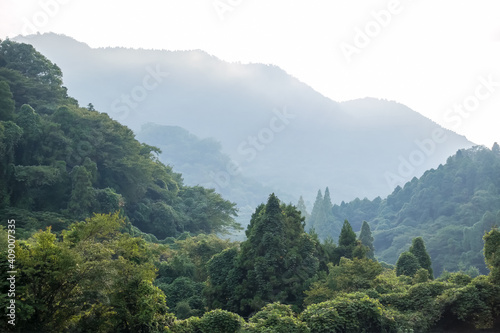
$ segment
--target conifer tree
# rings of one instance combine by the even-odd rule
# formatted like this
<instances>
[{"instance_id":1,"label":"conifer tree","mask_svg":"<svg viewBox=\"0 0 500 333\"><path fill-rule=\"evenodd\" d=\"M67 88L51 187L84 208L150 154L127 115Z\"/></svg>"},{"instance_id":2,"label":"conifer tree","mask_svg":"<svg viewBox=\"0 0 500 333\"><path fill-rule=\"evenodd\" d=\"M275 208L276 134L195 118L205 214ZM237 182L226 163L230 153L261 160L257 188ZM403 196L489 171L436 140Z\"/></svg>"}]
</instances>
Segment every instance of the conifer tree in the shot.
<instances>
[{"instance_id":1,"label":"conifer tree","mask_svg":"<svg viewBox=\"0 0 500 333\"><path fill-rule=\"evenodd\" d=\"M324 212L323 205L324 201L323 196L321 190L318 190L317 196L313 206L313 208L311 212L310 218L307 222L307 227L306 225L307 230L313 228L317 229L317 226L321 224L321 222L324 218Z\"/></svg>"},{"instance_id":2,"label":"conifer tree","mask_svg":"<svg viewBox=\"0 0 500 333\"><path fill-rule=\"evenodd\" d=\"M233 292L232 298L239 300L240 304L239 310L242 314L247 315L268 303L273 302L291 303L300 306L304 296L303 292L307 286L306 281L315 275L319 266L318 256L313 237L304 231L303 218L298 210L292 205L280 204L279 200L275 195L271 194L266 205L260 205L252 216L247 232L248 239L241 244L241 251L231 274L232 278L240 280L241 288L237 288ZM213 297L221 303L225 300L219 299L215 293ZM223 283L234 285L233 281Z\"/></svg>"},{"instance_id":3,"label":"conifer tree","mask_svg":"<svg viewBox=\"0 0 500 333\"><path fill-rule=\"evenodd\" d=\"M368 223L365 221L363 221L359 238L362 244L368 248L368 250L366 254L367 258L372 259L374 259L374 248L373 243L374 239L372 236L371 230Z\"/></svg>"},{"instance_id":4,"label":"conifer tree","mask_svg":"<svg viewBox=\"0 0 500 333\"><path fill-rule=\"evenodd\" d=\"M425 245L423 240L422 237L417 237L412 240L412 244L409 250L417 259L419 264L421 268L428 270L430 279L433 279L433 272L431 264L431 259L428 253L427 253Z\"/></svg>"},{"instance_id":5,"label":"conifer tree","mask_svg":"<svg viewBox=\"0 0 500 333\"><path fill-rule=\"evenodd\" d=\"M305 204L304 200L302 196L300 196L297 206L297 208L301 213L304 218L305 218L306 224L310 217L310 215L307 211L307 208Z\"/></svg>"},{"instance_id":6,"label":"conifer tree","mask_svg":"<svg viewBox=\"0 0 500 333\"><path fill-rule=\"evenodd\" d=\"M353 230L349 222L345 220L340 234L338 242L338 246L335 250L335 254L333 260L334 264L338 264L343 256L344 257L350 259L354 257L362 258L365 257L365 252L360 242L356 240L356 235Z\"/></svg>"},{"instance_id":7,"label":"conifer tree","mask_svg":"<svg viewBox=\"0 0 500 333\"><path fill-rule=\"evenodd\" d=\"M350 224L347 220L345 220L339 237L339 243L338 241L339 246L350 247L354 247L356 244L356 235L353 230Z\"/></svg>"},{"instance_id":8,"label":"conifer tree","mask_svg":"<svg viewBox=\"0 0 500 333\"><path fill-rule=\"evenodd\" d=\"M325 194L323 200L323 209L325 213L326 220L331 220L332 215L332 211L333 203L332 205L329 189L330 188L326 187L325 192Z\"/></svg>"}]
</instances>

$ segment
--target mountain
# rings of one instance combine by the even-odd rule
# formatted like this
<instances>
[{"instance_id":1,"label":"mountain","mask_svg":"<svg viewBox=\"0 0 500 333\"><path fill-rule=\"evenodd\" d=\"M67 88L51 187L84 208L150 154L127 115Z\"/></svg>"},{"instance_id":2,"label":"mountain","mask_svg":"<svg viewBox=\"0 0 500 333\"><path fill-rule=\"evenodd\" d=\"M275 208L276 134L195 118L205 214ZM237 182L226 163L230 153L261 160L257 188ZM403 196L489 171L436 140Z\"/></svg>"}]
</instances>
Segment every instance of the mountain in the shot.
<instances>
[{"instance_id":1,"label":"mountain","mask_svg":"<svg viewBox=\"0 0 500 333\"><path fill-rule=\"evenodd\" d=\"M500 226L500 148L496 143L491 150L480 146L459 150L455 155L448 158L445 164L427 171L419 178L414 178L402 187L398 186L391 194L384 199L364 200L357 199L336 205L332 209L333 217L331 221L314 225L316 232L324 237L332 235L346 218L356 230L360 230L362 222L366 219L373 231L375 254L378 259L394 264L402 252L406 251L414 237L422 236L431 257L435 274L440 275L444 270L451 271L465 270L477 268L483 275L487 273L482 250L484 245L482 238L485 232L496 226Z\"/></svg>"},{"instance_id":2,"label":"mountain","mask_svg":"<svg viewBox=\"0 0 500 333\"><path fill-rule=\"evenodd\" d=\"M459 149L474 145L464 137L447 130L405 106L395 102L369 98L339 103L325 97L276 66L261 64L227 63L200 50L174 51L115 48L94 49L68 37L52 34L16 38L16 40L31 44L62 68L69 93L85 105L91 103L99 110L139 133L144 124L181 127L201 139L211 138L220 143L220 152L228 156L230 162L203 173L211 176L195 180L220 192L229 187L234 187L244 194L246 185L242 189L227 176L241 175L264 188L285 193L296 201L300 195L313 198L318 188L329 185L333 202L389 195L397 184L401 185L431 168L436 167ZM173 165L189 179L195 170L181 169L187 162L164 156L162 160ZM145 137L146 143L160 146L165 144ZM262 203L270 192L255 194ZM238 202L240 206L254 203ZM198 163L204 164L201 154Z\"/></svg>"},{"instance_id":3,"label":"mountain","mask_svg":"<svg viewBox=\"0 0 500 333\"><path fill-rule=\"evenodd\" d=\"M9 219L17 220L17 236L28 235L36 230L51 226L53 231L61 231L73 221L89 218L95 213L119 213L136 227L129 225L130 231L138 232L137 227L150 238L176 237L184 233L223 233L232 229L240 229L233 218L236 214L235 204L225 200L211 188L184 186L181 175L157 160L157 148L137 141L133 132L128 128L111 119L105 114L92 109L79 107L76 100L68 96L66 90L62 85L62 71L31 46L10 41L2 41L0 45L0 216L5 222Z\"/></svg>"}]
</instances>

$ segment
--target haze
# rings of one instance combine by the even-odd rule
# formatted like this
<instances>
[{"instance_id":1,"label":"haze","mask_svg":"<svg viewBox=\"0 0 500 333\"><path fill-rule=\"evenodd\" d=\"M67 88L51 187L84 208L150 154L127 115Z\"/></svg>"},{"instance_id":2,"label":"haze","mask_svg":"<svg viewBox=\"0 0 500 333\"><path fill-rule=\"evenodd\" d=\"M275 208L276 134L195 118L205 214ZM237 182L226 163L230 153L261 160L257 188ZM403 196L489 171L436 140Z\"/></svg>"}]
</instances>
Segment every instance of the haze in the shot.
<instances>
[{"instance_id":1,"label":"haze","mask_svg":"<svg viewBox=\"0 0 500 333\"><path fill-rule=\"evenodd\" d=\"M20 34L55 32L73 37L94 47L116 46L176 50L201 49L223 60L234 62L275 64L324 95L336 101L343 101L366 97L373 97L393 100L406 105L443 126L466 136L470 141L490 147L494 141L500 141L498 131L500 99L500 71L497 61L500 57L500 6L496 1L390 1L316 1L312 3L304 1L226 1L142 1L139 7L137 2L127 1L114 2L51 0L25 1L1 0L0 5L0 38L14 37Z\"/></svg>"}]
</instances>

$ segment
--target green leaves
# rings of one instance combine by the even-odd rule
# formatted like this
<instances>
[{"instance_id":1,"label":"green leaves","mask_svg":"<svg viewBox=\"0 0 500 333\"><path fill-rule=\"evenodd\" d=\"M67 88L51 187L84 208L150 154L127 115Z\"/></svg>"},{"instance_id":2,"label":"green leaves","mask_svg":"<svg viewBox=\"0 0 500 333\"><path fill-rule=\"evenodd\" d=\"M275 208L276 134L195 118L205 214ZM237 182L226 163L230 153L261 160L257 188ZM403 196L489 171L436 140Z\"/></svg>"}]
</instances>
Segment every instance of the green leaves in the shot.
<instances>
[{"instance_id":1,"label":"green leaves","mask_svg":"<svg viewBox=\"0 0 500 333\"><path fill-rule=\"evenodd\" d=\"M421 268L425 269L429 272L429 276L432 280L433 276L433 272L431 264L431 259L427 251L423 240L422 237L417 237L412 240L412 244L410 247L409 252L410 252L415 255Z\"/></svg>"},{"instance_id":2,"label":"green leaves","mask_svg":"<svg viewBox=\"0 0 500 333\"><path fill-rule=\"evenodd\" d=\"M63 232L63 240L58 240L51 230L40 231L27 241L20 242L17 252L18 268L20 275L19 295L23 298L22 303L31 310L31 314L19 322L21 329L58 332L88 327L100 332L106 332L127 329L134 331L147 331L158 330L169 323L164 293L152 284L155 275L154 258L145 241L119 232L125 221L115 215L97 215L85 221L73 224L68 231Z\"/></svg>"},{"instance_id":3,"label":"green leaves","mask_svg":"<svg viewBox=\"0 0 500 333\"><path fill-rule=\"evenodd\" d=\"M400 256L396 264L396 272L397 276L404 275L412 277L421 267L420 266L418 260L413 253L409 252L403 252Z\"/></svg>"},{"instance_id":4,"label":"green leaves","mask_svg":"<svg viewBox=\"0 0 500 333\"><path fill-rule=\"evenodd\" d=\"M495 228L483 236L483 238L485 243L484 248L484 252L485 260L487 265L490 270L490 278L493 283L500 285L500 231Z\"/></svg>"}]
</instances>

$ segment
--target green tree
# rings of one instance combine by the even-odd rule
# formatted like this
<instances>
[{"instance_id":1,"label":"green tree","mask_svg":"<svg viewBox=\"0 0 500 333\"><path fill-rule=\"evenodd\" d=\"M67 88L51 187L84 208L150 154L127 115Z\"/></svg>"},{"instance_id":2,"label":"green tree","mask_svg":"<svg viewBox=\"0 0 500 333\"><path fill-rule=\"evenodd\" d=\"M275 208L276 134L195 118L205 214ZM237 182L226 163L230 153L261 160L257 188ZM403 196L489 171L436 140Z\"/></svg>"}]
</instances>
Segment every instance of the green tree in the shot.
<instances>
[{"instance_id":1,"label":"green tree","mask_svg":"<svg viewBox=\"0 0 500 333\"><path fill-rule=\"evenodd\" d=\"M11 93L9 84L6 81L0 80L0 121L10 121L14 119L15 104L12 93Z\"/></svg>"},{"instance_id":2,"label":"green tree","mask_svg":"<svg viewBox=\"0 0 500 333\"><path fill-rule=\"evenodd\" d=\"M87 217L92 213L90 211L94 204L95 200L95 194L94 190L92 186L92 176L90 172L83 166L75 166L71 172L72 180L72 188L70 200L68 206L69 213L78 218L83 218Z\"/></svg>"},{"instance_id":3,"label":"green tree","mask_svg":"<svg viewBox=\"0 0 500 333\"><path fill-rule=\"evenodd\" d=\"M370 259L375 259L374 254L374 248L373 243L374 239L372 236L371 230L369 224L365 221L363 221L360 234L359 237L360 242L361 241L362 245L366 246L368 249L366 256Z\"/></svg>"},{"instance_id":4,"label":"green tree","mask_svg":"<svg viewBox=\"0 0 500 333\"><path fill-rule=\"evenodd\" d=\"M378 300L370 298L365 293L356 293L346 294L325 302L308 306L305 311L303 311L299 318L306 323L311 328L311 332L325 333L334 332L359 333L363 332L367 333L372 332L397 332L397 324L392 313L388 312L385 308Z\"/></svg>"},{"instance_id":5,"label":"green tree","mask_svg":"<svg viewBox=\"0 0 500 333\"><path fill-rule=\"evenodd\" d=\"M404 275L412 277L421 267L417 258L413 253L407 251L402 253L401 254L396 263L396 274L397 276Z\"/></svg>"},{"instance_id":6,"label":"green tree","mask_svg":"<svg viewBox=\"0 0 500 333\"><path fill-rule=\"evenodd\" d=\"M490 271L490 278L493 283L500 285L500 232L496 227L489 232L485 234L483 238L485 243L484 247L484 251L485 261Z\"/></svg>"},{"instance_id":7,"label":"green tree","mask_svg":"<svg viewBox=\"0 0 500 333\"><path fill-rule=\"evenodd\" d=\"M363 258L366 251L359 241L357 241L356 236L349 222L345 220L341 231L339 236L338 245L335 251L334 264L338 264L341 258L343 257L351 259L354 257Z\"/></svg>"},{"instance_id":8,"label":"green tree","mask_svg":"<svg viewBox=\"0 0 500 333\"><path fill-rule=\"evenodd\" d=\"M309 229L318 227L324 220L326 218L324 208L323 210L324 203L324 199L321 190L318 190L316 198L310 215L310 219L307 222L307 228Z\"/></svg>"},{"instance_id":9,"label":"green tree","mask_svg":"<svg viewBox=\"0 0 500 333\"><path fill-rule=\"evenodd\" d=\"M259 309L267 303L272 302L280 302L300 308L304 296L303 292L308 286L309 282L317 273L319 265L314 239L304 231L304 219L296 208L291 205L280 204L279 199L272 193L265 205L260 205L253 214L249 225L246 231L247 240L241 243L241 251L236 258L234 251L227 251L213 258L209 263L209 277L210 284L207 293L214 298L211 304L223 304L224 300L231 308L236 308L240 314L247 315ZM221 271L217 272L217 263L221 264ZM217 297L217 290L224 298Z\"/></svg>"},{"instance_id":10,"label":"green tree","mask_svg":"<svg viewBox=\"0 0 500 333\"><path fill-rule=\"evenodd\" d=\"M338 245L346 248L353 247L356 245L356 235L353 230L350 224L347 220L345 220L339 237Z\"/></svg>"},{"instance_id":11,"label":"green tree","mask_svg":"<svg viewBox=\"0 0 500 333\"><path fill-rule=\"evenodd\" d=\"M289 305L282 304L278 302L279 303L272 303L265 306L258 312L249 319L249 322L253 324L254 330L250 331L261 332L291 333L309 333L310 331L306 324L298 319Z\"/></svg>"},{"instance_id":12,"label":"green tree","mask_svg":"<svg viewBox=\"0 0 500 333\"><path fill-rule=\"evenodd\" d=\"M168 315L163 292L152 284L155 274L155 268L152 262L154 257L149 247L143 239L131 237L118 231L125 224L118 214L112 215L97 215L82 222L75 223L62 233L62 240L49 230L39 231L26 241L20 241L16 252L17 256L16 261L20 273L19 284L20 313L24 316L18 322L20 331L60 332L73 331L113 332L118 331L147 332L158 331L171 322L171 315Z\"/></svg>"},{"instance_id":13,"label":"green tree","mask_svg":"<svg viewBox=\"0 0 500 333\"><path fill-rule=\"evenodd\" d=\"M417 237L412 240L412 244L410 247L409 252L410 252L415 255L421 268L428 270L430 279L433 279L433 273L431 259L428 253L427 252L424 241L423 241L422 237Z\"/></svg>"},{"instance_id":14,"label":"green tree","mask_svg":"<svg viewBox=\"0 0 500 333\"><path fill-rule=\"evenodd\" d=\"M309 218L310 220L310 215L307 211L307 209L304 200L302 196L300 196L297 206L297 208L301 213L305 219L307 225Z\"/></svg>"}]
</instances>

